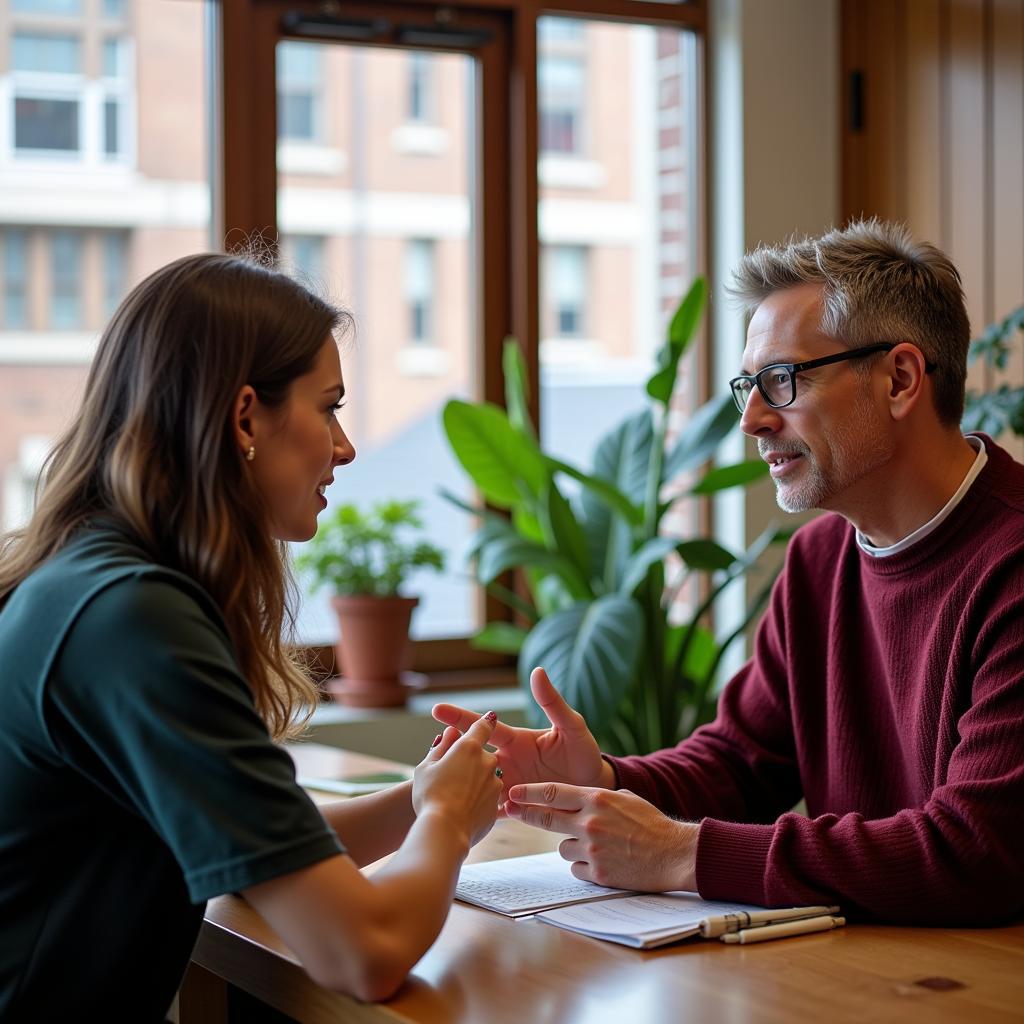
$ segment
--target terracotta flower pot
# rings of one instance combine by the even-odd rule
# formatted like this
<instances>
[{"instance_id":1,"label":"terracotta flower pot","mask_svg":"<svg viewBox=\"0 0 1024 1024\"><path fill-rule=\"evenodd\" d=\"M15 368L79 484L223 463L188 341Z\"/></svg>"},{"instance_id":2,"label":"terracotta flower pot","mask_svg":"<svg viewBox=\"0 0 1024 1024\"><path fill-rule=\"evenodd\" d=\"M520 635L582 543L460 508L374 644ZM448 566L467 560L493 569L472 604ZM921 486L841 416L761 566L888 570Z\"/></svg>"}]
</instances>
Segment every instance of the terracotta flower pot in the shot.
<instances>
[{"instance_id":1,"label":"terracotta flower pot","mask_svg":"<svg viewBox=\"0 0 1024 1024\"><path fill-rule=\"evenodd\" d=\"M345 705L367 707L391 707L404 705L409 689L401 680L411 662L411 649L408 635L412 612L419 602L418 598L348 595L331 597L331 603L338 618L341 634L337 650L342 677L330 691Z\"/></svg>"}]
</instances>

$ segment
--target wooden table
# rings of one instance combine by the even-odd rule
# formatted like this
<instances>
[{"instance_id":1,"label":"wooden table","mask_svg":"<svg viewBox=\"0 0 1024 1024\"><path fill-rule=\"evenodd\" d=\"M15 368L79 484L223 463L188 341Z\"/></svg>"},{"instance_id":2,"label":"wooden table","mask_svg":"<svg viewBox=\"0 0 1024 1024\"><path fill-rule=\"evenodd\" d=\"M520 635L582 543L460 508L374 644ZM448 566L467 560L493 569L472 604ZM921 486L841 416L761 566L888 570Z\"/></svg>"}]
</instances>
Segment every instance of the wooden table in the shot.
<instances>
[{"instance_id":1,"label":"wooden table","mask_svg":"<svg viewBox=\"0 0 1024 1024\"><path fill-rule=\"evenodd\" d=\"M1000 929L926 929L855 925L842 930L744 947L697 940L646 953L579 936L533 921L518 921L456 903L438 939L394 998L383 1004L364 1004L316 986L257 913L240 898L224 896L210 902L179 1002L180 1024L225 1022L233 986L255 998L240 1019L256 1024L262 1014L252 1007L265 1004L305 1024L325 1022L414 1022L422 1024L655 1024L662 1022L790 1022L801 1019L858 1022L975 1022L1024 1020L1024 923ZM503 820L471 854L471 859L484 860L554 849L559 838ZM341 775L394 768L393 763L306 744L297 759L306 775ZM282 1019L271 1011L266 1020Z\"/></svg>"}]
</instances>

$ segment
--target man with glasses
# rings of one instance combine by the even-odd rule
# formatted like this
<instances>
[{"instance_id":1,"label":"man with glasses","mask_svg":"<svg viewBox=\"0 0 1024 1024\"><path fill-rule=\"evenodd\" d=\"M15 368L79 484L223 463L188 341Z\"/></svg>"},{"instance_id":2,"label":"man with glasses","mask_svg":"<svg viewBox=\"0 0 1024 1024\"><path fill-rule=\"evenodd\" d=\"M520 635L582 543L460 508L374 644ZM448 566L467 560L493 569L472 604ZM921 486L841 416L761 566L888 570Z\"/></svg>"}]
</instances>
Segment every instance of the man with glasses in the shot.
<instances>
[{"instance_id":1,"label":"man with glasses","mask_svg":"<svg viewBox=\"0 0 1024 1024\"><path fill-rule=\"evenodd\" d=\"M1024 468L987 436L961 434L969 329L958 272L946 256L895 225L868 220L805 242L760 248L743 258L733 288L752 314L739 376L730 382L743 427L770 466L779 504L785 511L828 510L796 532L757 635L753 657L724 688L717 719L675 747L639 757L603 757L586 726L538 668L531 687L553 726L535 731L499 725L493 735L507 788L509 815L570 836L559 848L577 876L608 885L647 890L698 890L703 897L764 905L839 904L851 915L906 923L980 925L1012 919L1024 909ZM477 716L450 705L438 705L435 717L465 729ZM791 811L803 796L808 814Z\"/></svg>"}]
</instances>

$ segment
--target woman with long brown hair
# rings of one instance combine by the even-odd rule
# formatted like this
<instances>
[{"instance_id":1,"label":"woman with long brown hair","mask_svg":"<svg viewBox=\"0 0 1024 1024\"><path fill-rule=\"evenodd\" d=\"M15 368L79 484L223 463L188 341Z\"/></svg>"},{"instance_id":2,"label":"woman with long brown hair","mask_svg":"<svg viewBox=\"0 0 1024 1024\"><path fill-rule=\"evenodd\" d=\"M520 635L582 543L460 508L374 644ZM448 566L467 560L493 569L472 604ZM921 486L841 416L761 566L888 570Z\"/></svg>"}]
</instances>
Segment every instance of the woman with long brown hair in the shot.
<instances>
[{"instance_id":1,"label":"woman with long brown hair","mask_svg":"<svg viewBox=\"0 0 1024 1024\"><path fill-rule=\"evenodd\" d=\"M183 973L209 897L240 891L275 928L319 983L369 1000L388 996L434 940L446 916L463 856L494 822L500 790L495 757L485 749L494 716L464 737L446 729L407 785L318 810L296 783L292 761L274 741L295 734L317 697L283 639L292 622L285 542L312 537L334 471L356 455L336 417L344 392L337 343L350 319L286 276L237 256L210 254L183 258L152 274L128 295L105 330L87 382L82 410L47 462L35 512L26 528L3 538L0 550L0 780L0 1017L19 1021L104 1017L161 1020ZM389 865L368 879L357 868L398 848Z\"/></svg>"}]
</instances>

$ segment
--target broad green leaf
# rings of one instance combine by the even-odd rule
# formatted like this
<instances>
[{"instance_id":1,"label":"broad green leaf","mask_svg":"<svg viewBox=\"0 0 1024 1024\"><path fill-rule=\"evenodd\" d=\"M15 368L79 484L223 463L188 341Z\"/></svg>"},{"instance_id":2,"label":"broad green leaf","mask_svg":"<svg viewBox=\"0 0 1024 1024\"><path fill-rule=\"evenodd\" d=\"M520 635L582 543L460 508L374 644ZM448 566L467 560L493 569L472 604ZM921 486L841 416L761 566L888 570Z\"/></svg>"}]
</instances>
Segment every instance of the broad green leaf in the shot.
<instances>
[{"instance_id":1,"label":"broad green leaf","mask_svg":"<svg viewBox=\"0 0 1024 1024\"><path fill-rule=\"evenodd\" d=\"M677 553L689 569L700 571L713 571L726 569L736 561L736 556L714 541L703 539L681 542L675 549Z\"/></svg>"},{"instance_id":2,"label":"broad green leaf","mask_svg":"<svg viewBox=\"0 0 1024 1024\"><path fill-rule=\"evenodd\" d=\"M627 595L632 593L646 578L652 564L662 561L670 551L676 550L677 542L673 537L656 537L646 542L635 552L631 555L626 565L619 588L620 593Z\"/></svg>"},{"instance_id":3,"label":"broad green leaf","mask_svg":"<svg viewBox=\"0 0 1024 1024\"><path fill-rule=\"evenodd\" d=\"M637 603L631 598L616 594L603 596L592 602L579 604L544 618L531 630L524 643L519 658L520 685L529 693L529 675L534 667L542 666L566 701L583 715L593 733L604 733L631 684L640 651L643 634L643 615ZM531 699L526 704L537 724L541 724L540 714Z\"/></svg>"},{"instance_id":4,"label":"broad green leaf","mask_svg":"<svg viewBox=\"0 0 1024 1024\"><path fill-rule=\"evenodd\" d=\"M590 560L585 536L569 502L561 493L553 478L548 483L546 494L546 502L543 508L544 525L549 537L549 545L568 559L579 571L583 578L590 578Z\"/></svg>"},{"instance_id":5,"label":"broad green leaf","mask_svg":"<svg viewBox=\"0 0 1024 1024\"><path fill-rule=\"evenodd\" d=\"M693 469L705 462L712 456L739 418L739 413L730 395L723 395L712 399L696 411L684 428L673 449L666 459L664 474L664 480L670 480L682 473Z\"/></svg>"},{"instance_id":6,"label":"broad green leaf","mask_svg":"<svg viewBox=\"0 0 1024 1024\"><path fill-rule=\"evenodd\" d=\"M557 574L578 599L586 597L589 591L577 569L561 555L519 536L515 535L495 539L479 550L477 573L482 583L487 584L509 569L534 569Z\"/></svg>"},{"instance_id":7,"label":"broad green leaf","mask_svg":"<svg viewBox=\"0 0 1024 1024\"><path fill-rule=\"evenodd\" d=\"M595 455L594 476L609 482L631 502L638 506L644 501L647 474L654 434L651 412L647 409L628 418L602 437L597 447Z\"/></svg>"},{"instance_id":8,"label":"broad green leaf","mask_svg":"<svg viewBox=\"0 0 1024 1024\"><path fill-rule=\"evenodd\" d=\"M711 631L703 626L695 624L681 668L683 676L690 680L702 680L714 663L719 647ZM667 632L665 648L665 664L670 670L678 654L680 645L687 630L687 626L673 626Z\"/></svg>"},{"instance_id":9,"label":"broad green leaf","mask_svg":"<svg viewBox=\"0 0 1024 1024\"><path fill-rule=\"evenodd\" d=\"M536 434L530 418L528 404L529 400L528 379L524 359L518 341L509 335L504 341L502 362L505 385L505 397L509 420L515 428L530 437L535 438Z\"/></svg>"},{"instance_id":10,"label":"broad green leaf","mask_svg":"<svg viewBox=\"0 0 1024 1024\"><path fill-rule=\"evenodd\" d=\"M670 400L677 376L679 360L693 337L704 306L706 295L706 285L703 278L697 278L678 307L670 323L666 342L657 353L657 370L648 381L646 387L647 393L658 402L667 405Z\"/></svg>"},{"instance_id":11,"label":"broad green leaf","mask_svg":"<svg viewBox=\"0 0 1024 1024\"><path fill-rule=\"evenodd\" d=\"M508 622L491 622L470 640L470 645L477 649L506 654L518 654L527 635L528 630Z\"/></svg>"},{"instance_id":12,"label":"broad green leaf","mask_svg":"<svg viewBox=\"0 0 1024 1024\"><path fill-rule=\"evenodd\" d=\"M638 508L615 487L604 479L584 473L573 466L557 459L546 457L545 462L552 471L562 472L581 483L586 490L591 492L628 522L638 524L642 521L642 509Z\"/></svg>"},{"instance_id":13,"label":"broad green leaf","mask_svg":"<svg viewBox=\"0 0 1024 1024\"><path fill-rule=\"evenodd\" d=\"M509 508L523 498L516 481L521 481L528 492L538 497L542 494L548 475L544 462L535 444L514 429L503 410L491 404L472 404L452 399L446 404L443 415L444 426L450 444L460 462L487 500L500 507Z\"/></svg>"},{"instance_id":14,"label":"broad green leaf","mask_svg":"<svg viewBox=\"0 0 1024 1024\"><path fill-rule=\"evenodd\" d=\"M709 494L733 487L742 486L769 475L769 465L760 458L728 466L714 468L705 475L698 485L691 489L691 493L700 495Z\"/></svg>"}]
</instances>

